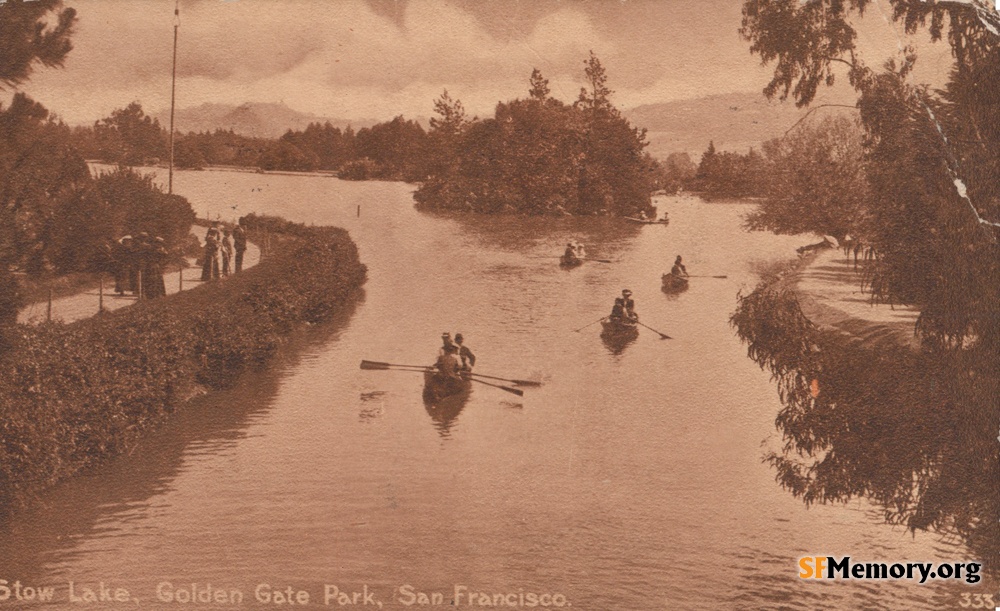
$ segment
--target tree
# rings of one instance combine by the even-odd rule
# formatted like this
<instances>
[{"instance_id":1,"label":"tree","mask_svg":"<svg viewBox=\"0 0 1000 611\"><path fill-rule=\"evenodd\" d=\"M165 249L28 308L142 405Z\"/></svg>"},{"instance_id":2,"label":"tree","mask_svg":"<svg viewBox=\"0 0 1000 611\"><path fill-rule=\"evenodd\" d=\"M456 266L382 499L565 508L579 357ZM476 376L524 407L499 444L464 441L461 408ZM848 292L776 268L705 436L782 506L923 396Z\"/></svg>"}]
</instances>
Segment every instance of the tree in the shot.
<instances>
[{"instance_id":1,"label":"tree","mask_svg":"<svg viewBox=\"0 0 1000 611\"><path fill-rule=\"evenodd\" d=\"M848 234L857 237L864 227L867 204L870 196L865 168L865 152L862 144L863 132L857 121L842 116L827 118L817 123L805 125L780 138L769 141L763 146L764 162L758 177L764 199L746 218L747 227L754 230L768 230L781 234L794 234L812 232L829 235L842 239Z\"/></svg>"},{"instance_id":2,"label":"tree","mask_svg":"<svg viewBox=\"0 0 1000 611\"><path fill-rule=\"evenodd\" d=\"M0 263L4 269L14 264L34 274L52 270L51 248L55 226L60 223L59 210L65 201L74 197L90 181L89 171L83 159L70 145L70 129L50 118L48 110L22 93L14 95L10 108L4 109L0 105L0 228Z\"/></svg>"},{"instance_id":3,"label":"tree","mask_svg":"<svg viewBox=\"0 0 1000 611\"><path fill-rule=\"evenodd\" d=\"M28 186L23 181L27 168L16 160L24 145L38 150L25 140L17 138L19 130L34 131L46 117L24 97L15 96L12 106L4 115L0 151L0 217L0 319L0 327L14 323L23 298L9 269L17 263L28 236L37 231L38 222L31 213L26 220L20 215L32 207L28 200L37 200L38 193L29 196L22 192ZM59 0L10 0L0 5L0 88L16 87L28 79L37 63L49 67L60 67L72 47L70 41L76 17L75 9L62 9ZM57 12L56 25L49 26L45 17L52 12ZM70 160L68 169L74 173L80 166Z\"/></svg>"},{"instance_id":4,"label":"tree","mask_svg":"<svg viewBox=\"0 0 1000 611\"><path fill-rule=\"evenodd\" d=\"M114 110L111 115L96 123L94 129L99 150L104 160L113 163L122 163L126 165L141 165L155 159L163 158L168 154L167 135L156 119L146 116L139 102L132 102L127 107Z\"/></svg>"},{"instance_id":5,"label":"tree","mask_svg":"<svg viewBox=\"0 0 1000 611\"><path fill-rule=\"evenodd\" d=\"M864 280L878 298L914 302L921 310L916 327L934 371L944 371L945 400L933 402L933 413L956 439L946 448L913 446L910 432L905 436L906 448L881 442L875 447L918 457L919 465L886 495L863 484L832 495L843 500L862 493L884 503L887 518L905 512L905 523L912 529L935 528L960 535L978 553L995 557L1000 546L1000 505L982 500L1000 498L997 474L1000 452L995 436L997 417L996 389L1000 386L996 365L1000 355L1000 193L994 177L1000 165L1000 108L1000 17L980 0L888 0L894 16L910 34L925 28L933 40L947 39L955 63L943 92L909 82L916 52L909 48L901 62L889 62L881 71L868 68L857 56L852 15L862 16L870 0L745 0L742 34L751 44L751 50L776 67L765 94L794 97L801 106L811 102L819 86L834 82L834 64L847 65L849 81L858 92L858 110L864 131L864 164L870 193L861 222L864 235L875 259ZM870 409L875 392L861 396L862 413L850 419L850 407L837 400L834 419L810 400L807 413L818 414L818 421L846 423L847 454L859 446L860 430L874 422L881 433L896 426ZM846 455L827 435L806 431L804 446L785 447L834 458ZM807 478L792 478L795 495L817 498L815 490L801 484L828 472L826 465L810 464L797 471ZM895 389L913 382L895 372L886 374ZM938 473L955 473L950 466L960 464L959 477L943 481ZM796 475L786 465L776 464L781 478ZM871 361L850 353L840 363ZM810 393L790 391L785 396L810 397ZM883 474L866 459L865 470Z\"/></svg>"},{"instance_id":6,"label":"tree","mask_svg":"<svg viewBox=\"0 0 1000 611\"><path fill-rule=\"evenodd\" d=\"M585 70L590 86L573 106L547 97L547 86L538 69L532 72L530 97L497 104L493 119L466 120L462 106L445 93L435 103L436 116L428 137L428 176L414 196L420 206L494 213L628 215L653 212L650 196L656 185L655 165L645 152L645 131L635 128L611 106L604 69L592 53Z\"/></svg>"},{"instance_id":7,"label":"tree","mask_svg":"<svg viewBox=\"0 0 1000 611\"><path fill-rule=\"evenodd\" d=\"M956 64L944 93L906 82L917 54L910 48L901 64L890 62L881 72L870 69L857 57L852 16L862 16L870 0L745 0L741 33L751 44L751 50L775 65L774 77L764 92L769 95L793 96L801 106L810 102L821 84L834 82L834 64L847 65L850 82L858 92L858 108L866 136L866 162L873 192L865 231L877 261L866 280L879 298L914 301L923 307L919 328L925 340L942 349L961 347L965 338L976 337L980 345L994 345L1000 354L1000 330L993 322L1000 316L1000 270L997 234L1000 229L1000 193L992 177L1000 166L1000 134L992 126L998 118L995 103L1000 100L998 58L1000 53L999 18L975 2L952 0L889 0L895 18L911 33L925 27L934 40L947 37Z\"/></svg>"},{"instance_id":8,"label":"tree","mask_svg":"<svg viewBox=\"0 0 1000 611\"><path fill-rule=\"evenodd\" d=\"M541 72L537 68L532 71L530 79L531 86L529 92L529 98L540 101L545 101L549 96L550 92L548 80L543 78Z\"/></svg>"},{"instance_id":9,"label":"tree","mask_svg":"<svg viewBox=\"0 0 1000 611\"><path fill-rule=\"evenodd\" d=\"M61 8L62 4L59 0L8 0L0 5L0 85L7 88L18 86L29 78L36 63L48 67L61 67L72 46L70 39L76 19L76 11L71 8ZM50 25L45 18L48 13L56 13L56 24Z\"/></svg>"},{"instance_id":10,"label":"tree","mask_svg":"<svg viewBox=\"0 0 1000 611\"><path fill-rule=\"evenodd\" d=\"M579 107L592 111L595 117L601 112L614 113L615 109L610 102L610 96L614 92L607 87L607 76L605 70L592 50L588 59L584 61L585 67L585 73L589 87L581 88L577 103Z\"/></svg>"},{"instance_id":11,"label":"tree","mask_svg":"<svg viewBox=\"0 0 1000 611\"><path fill-rule=\"evenodd\" d=\"M318 164L318 158L310 151L304 152L286 140L278 140L261 155L259 160L260 168L264 170L309 171L315 170Z\"/></svg>"}]
</instances>

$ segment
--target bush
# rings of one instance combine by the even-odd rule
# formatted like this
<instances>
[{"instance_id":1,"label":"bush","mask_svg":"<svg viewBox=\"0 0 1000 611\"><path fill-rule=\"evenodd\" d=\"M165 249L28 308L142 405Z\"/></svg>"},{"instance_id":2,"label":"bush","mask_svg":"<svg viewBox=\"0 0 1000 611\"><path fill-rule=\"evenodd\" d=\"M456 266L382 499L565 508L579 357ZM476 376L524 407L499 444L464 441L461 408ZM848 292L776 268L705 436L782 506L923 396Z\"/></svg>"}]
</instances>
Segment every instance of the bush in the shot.
<instances>
[{"instance_id":1,"label":"bush","mask_svg":"<svg viewBox=\"0 0 1000 611\"><path fill-rule=\"evenodd\" d=\"M69 325L12 326L9 351L0 356L0 515L28 502L38 491L87 467L131 449L144 434L160 425L183 401L197 383L218 389L231 385L243 371L263 365L277 351L283 337L302 323L323 322L340 310L365 280L366 268L359 260L357 249L344 230L326 227L308 227L272 217L256 217L258 223L287 228L274 254L246 272L175 295Z\"/></svg>"}]
</instances>

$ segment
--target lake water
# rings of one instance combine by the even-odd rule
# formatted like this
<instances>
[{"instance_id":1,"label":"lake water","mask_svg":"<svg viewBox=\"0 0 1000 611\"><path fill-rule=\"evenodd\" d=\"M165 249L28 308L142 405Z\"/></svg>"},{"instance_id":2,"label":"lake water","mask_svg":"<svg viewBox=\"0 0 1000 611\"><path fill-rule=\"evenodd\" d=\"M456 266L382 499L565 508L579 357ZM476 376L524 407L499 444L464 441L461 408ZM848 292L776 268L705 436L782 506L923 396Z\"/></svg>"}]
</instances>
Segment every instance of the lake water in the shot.
<instances>
[{"instance_id":1,"label":"lake water","mask_svg":"<svg viewBox=\"0 0 1000 611\"><path fill-rule=\"evenodd\" d=\"M440 593L450 602L457 585L488 593L561 594L574 609L935 609L957 607L962 592L983 591L982 585L807 581L798 579L798 558L805 555L849 555L860 561L972 560L961 546L884 524L877 510L863 503L808 508L779 487L761 456L782 444L773 422L780 405L774 383L751 360L728 322L739 290L753 287L760 264L788 259L807 239L744 232L740 226L745 204L703 203L692 197L657 198L673 222L667 227L597 219L533 219L430 215L413 210L411 184L342 182L332 178L209 171L176 173L174 191L189 198L198 213L228 220L252 211L349 229L371 276L362 299L337 322L297 335L273 368L244 380L238 387L197 401L128 457L43 494L41 504L14 519L0 536L0 579L55 587L63 600L70 579L77 588L124 587L142 608L178 608L157 598L210 587L243 592L245 606L258 606L254 592L307 590L310 604L322 607L324 591L370 592L386 608L404 608L410 592ZM479 373L544 380L522 398L479 384L459 402L436 409L423 404L420 374L360 370L361 359L413 364L432 363L443 331L462 332L479 359ZM631 345L610 345L601 340L599 324L576 330L606 314L623 288L631 289L643 322L673 337L667 341L645 328ZM671 296L660 291L660 277L679 253L692 274L727 275L727 279L693 279L687 292ZM556 259L570 238L584 241L591 257L613 260L563 271Z\"/></svg>"}]
</instances>

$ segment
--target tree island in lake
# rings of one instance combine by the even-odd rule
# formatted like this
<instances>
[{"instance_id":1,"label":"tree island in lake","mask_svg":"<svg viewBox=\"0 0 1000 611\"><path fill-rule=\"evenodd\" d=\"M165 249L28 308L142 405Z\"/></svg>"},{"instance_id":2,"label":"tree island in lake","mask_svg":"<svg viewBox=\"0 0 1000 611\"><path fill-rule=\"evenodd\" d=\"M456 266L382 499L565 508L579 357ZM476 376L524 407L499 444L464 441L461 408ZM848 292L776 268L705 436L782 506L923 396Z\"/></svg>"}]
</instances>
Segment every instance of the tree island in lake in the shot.
<instances>
[{"instance_id":1,"label":"tree island in lake","mask_svg":"<svg viewBox=\"0 0 1000 611\"><path fill-rule=\"evenodd\" d=\"M637 216L641 213L655 215L650 196L655 189L657 163L643 150L647 146L645 130L633 127L611 103L605 70L593 52L585 63L587 85L572 105L551 97L547 81L537 69L532 72L529 97L497 104L494 119L467 119L461 101L451 99L446 90L435 103L436 117L431 120L427 176L414 196L420 209L457 210L497 214Z\"/></svg>"}]
</instances>

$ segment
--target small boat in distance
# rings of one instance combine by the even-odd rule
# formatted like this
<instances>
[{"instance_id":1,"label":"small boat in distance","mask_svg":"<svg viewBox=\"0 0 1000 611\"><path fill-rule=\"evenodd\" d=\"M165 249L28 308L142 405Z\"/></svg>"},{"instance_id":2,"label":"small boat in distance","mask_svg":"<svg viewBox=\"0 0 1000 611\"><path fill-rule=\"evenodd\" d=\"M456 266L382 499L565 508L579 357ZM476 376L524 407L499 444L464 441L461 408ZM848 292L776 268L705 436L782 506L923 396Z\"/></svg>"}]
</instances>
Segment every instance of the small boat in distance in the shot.
<instances>
[{"instance_id":1,"label":"small boat in distance","mask_svg":"<svg viewBox=\"0 0 1000 611\"><path fill-rule=\"evenodd\" d=\"M583 259L575 256L571 257L565 254L560 257L560 267L567 268L567 269L574 268L578 266L583 264Z\"/></svg>"},{"instance_id":2,"label":"small boat in distance","mask_svg":"<svg viewBox=\"0 0 1000 611\"><path fill-rule=\"evenodd\" d=\"M666 292L680 292L686 290L689 286L689 282L688 278L670 273L667 273L662 275L662 290Z\"/></svg>"},{"instance_id":3,"label":"small boat in distance","mask_svg":"<svg viewBox=\"0 0 1000 611\"><path fill-rule=\"evenodd\" d=\"M663 219L655 220L651 220L632 217L623 217L625 220L636 223L647 224L657 224L668 225L670 221L665 215Z\"/></svg>"}]
</instances>

